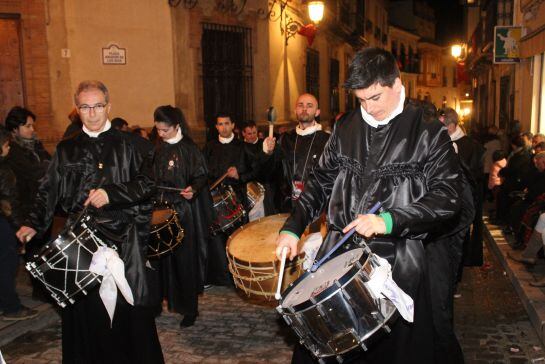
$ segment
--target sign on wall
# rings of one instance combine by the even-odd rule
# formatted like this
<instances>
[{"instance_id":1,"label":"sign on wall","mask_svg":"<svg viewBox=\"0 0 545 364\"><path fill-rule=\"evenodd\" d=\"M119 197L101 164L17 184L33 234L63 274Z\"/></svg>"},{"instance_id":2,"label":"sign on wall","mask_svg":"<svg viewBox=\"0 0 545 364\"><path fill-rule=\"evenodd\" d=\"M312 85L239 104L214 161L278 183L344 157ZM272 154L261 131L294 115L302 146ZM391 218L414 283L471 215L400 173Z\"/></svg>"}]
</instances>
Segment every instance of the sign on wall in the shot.
<instances>
[{"instance_id":1,"label":"sign on wall","mask_svg":"<svg viewBox=\"0 0 545 364\"><path fill-rule=\"evenodd\" d=\"M518 63L520 60L520 56L519 45L522 31L520 26L495 26L494 31L494 63L500 63L504 64L509 63Z\"/></svg>"},{"instance_id":2,"label":"sign on wall","mask_svg":"<svg viewBox=\"0 0 545 364\"><path fill-rule=\"evenodd\" d=\"M105 65L126 65L126 48L120 48L115 44L111 44L106 48L102 48L102 63Z\"/></svg>"}]
</instances>

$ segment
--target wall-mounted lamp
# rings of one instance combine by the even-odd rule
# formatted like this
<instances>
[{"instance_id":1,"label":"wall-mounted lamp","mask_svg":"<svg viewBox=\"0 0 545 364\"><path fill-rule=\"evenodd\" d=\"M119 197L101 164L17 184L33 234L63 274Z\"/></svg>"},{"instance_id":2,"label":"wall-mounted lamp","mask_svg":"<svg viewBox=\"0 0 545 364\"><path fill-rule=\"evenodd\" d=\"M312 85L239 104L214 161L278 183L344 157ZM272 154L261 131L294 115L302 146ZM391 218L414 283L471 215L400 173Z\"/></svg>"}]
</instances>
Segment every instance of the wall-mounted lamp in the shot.
<instances>
[{"instance_id":1,"label":"wall-mounted lamp","mask_svg":"<svg viewBox=\"0 0 545 364\"><path fill-rule=\"evenodd\" d=\"M464 62L467 56L467 47L465 43L459 43L451 46L451 55L455 58L457 62Z\"/></svg>"},{"instance_id":2,"label":"wall-mounted lamp","mask_svg":"<svg viewBox=\"0 0 545 364\"><path fill-rule=\"evenodd\" d=\"M305 26L296 20L293 19L288 13L286 8L292 0L269 0L268 11L269 12L261 11L259 12L263 14L273 22L279 20L280 30L281 34L284 35L285 40L285 44L287 47L289 39L293 37ZM323 1L308 1L307 6L309 18L315 25L323 19L325 6ZM278 12L274 9L277 4L280 11Z\"/></svg>"}]
</instances>

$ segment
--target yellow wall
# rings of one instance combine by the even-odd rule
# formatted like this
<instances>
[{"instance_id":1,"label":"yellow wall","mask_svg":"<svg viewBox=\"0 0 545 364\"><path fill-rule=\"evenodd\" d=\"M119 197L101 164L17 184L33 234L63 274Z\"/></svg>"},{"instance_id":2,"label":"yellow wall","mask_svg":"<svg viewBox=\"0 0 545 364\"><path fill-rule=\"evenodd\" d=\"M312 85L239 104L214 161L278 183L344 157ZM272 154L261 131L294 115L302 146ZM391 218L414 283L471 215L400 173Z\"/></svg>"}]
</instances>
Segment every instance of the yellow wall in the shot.
<instances>
[{"instance_id":1,"label":"yellow wall","mask_svg":"<svg viewBox=\"0 0 545 364\"><path fill-rule=\"evenodd\" d=\"M166 1L143 0L136 2L125 0L110 1L104 0L87 1L83 0L50 0L52 22L48 27L48 40L53 101L54 119L62 125L73 105L72 95L79 81L90 79L102 80L110 90L112 106L111 117L119 116L125 118L131 125L152 126L152 113L158 105L174 103L173 66L173 53L170 10ZM102 65L102 49L111 43L115 43L126 50L127 65ZM61 48L68 48L71 53L71 58L61 58Z\"/></svg>"}]
</instances>

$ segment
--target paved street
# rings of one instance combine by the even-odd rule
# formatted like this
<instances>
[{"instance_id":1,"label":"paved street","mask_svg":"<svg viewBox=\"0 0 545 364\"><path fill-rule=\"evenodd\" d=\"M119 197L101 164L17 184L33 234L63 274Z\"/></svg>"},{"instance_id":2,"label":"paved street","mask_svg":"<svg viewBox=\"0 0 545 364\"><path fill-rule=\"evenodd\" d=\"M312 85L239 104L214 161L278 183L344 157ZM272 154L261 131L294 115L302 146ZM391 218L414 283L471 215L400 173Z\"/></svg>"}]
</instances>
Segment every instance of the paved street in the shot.
<instances>
[{"instance_id":1,"label":"paved street","mask_svg":"<svg viewBox=\"0 0 545 364\"><path fill-rule=\"evenodd\" d=\"M273 306L259 305L244 299L231 289L215 287L201 297L200 316L195 326L182 331L178 328L179 316L174 314L163 314L157 321L161 342L167 363L288 363L291 355L290 345L294 339L290 332L280 324ZM486 249L485 256L490 265L490 269L471 268L464 271L464 283L460 286L461 297L456 299L456 315L455 320L459 337L468 363L545 363L545 351L529 321L522 305L495 256ZM56 324L39 331L24 335L1 349L8 364L51 364L60 362L60 326Z\"/></svg>"}]
</instances>

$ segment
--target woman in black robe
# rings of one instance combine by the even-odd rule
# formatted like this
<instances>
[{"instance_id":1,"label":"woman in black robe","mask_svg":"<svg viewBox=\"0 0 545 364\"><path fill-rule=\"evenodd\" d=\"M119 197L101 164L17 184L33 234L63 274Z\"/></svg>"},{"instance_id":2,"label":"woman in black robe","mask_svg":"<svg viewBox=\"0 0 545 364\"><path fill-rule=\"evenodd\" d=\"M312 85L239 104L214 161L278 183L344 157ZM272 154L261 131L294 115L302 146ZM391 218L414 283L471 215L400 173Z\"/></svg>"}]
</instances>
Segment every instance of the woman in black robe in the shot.
<instances>
[{"instance_id":1,"label":"woman in black robe","mask_svg":"<svg viewBox=\"0 0 545 364\"><path fill-rule=\"evenodd\" d=\"M160 289L160 302L165 298L168 302L168 308L185 315L179 326L184 327L193 325L198 315L198 293L202 291L203 281L203 261L201 252L206 251L205 246L208 236L208 229L210 221L203 204L208 194L207 186L207 170L203 155L195 144L186 134L185 119L180 109L168 105L158 107L154 114L155 126L161 141L157 146L153 164L156 181L158 187L157 202L166 202L177 211L181 226L184 230L184 237L182 243L172 252L152 262L160 271L161 282ZM180 189L180 192L160 188L167 187ZM213 210L210 203L208 211Z\"/></svg>"}]
</instances>

